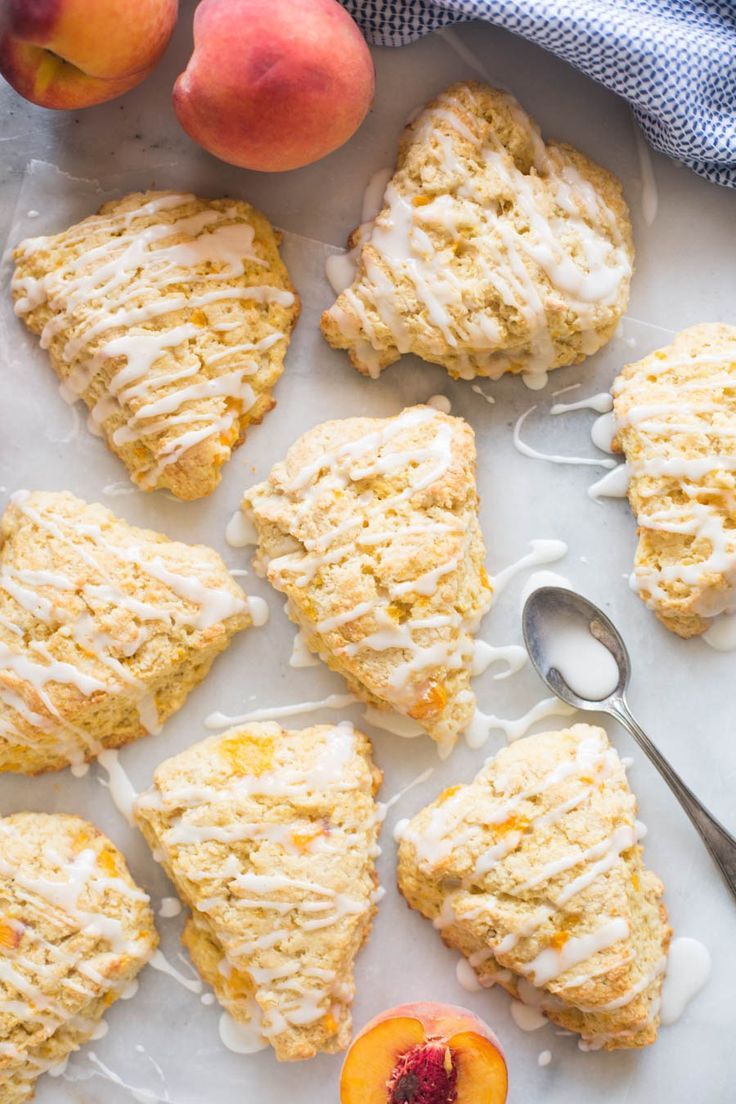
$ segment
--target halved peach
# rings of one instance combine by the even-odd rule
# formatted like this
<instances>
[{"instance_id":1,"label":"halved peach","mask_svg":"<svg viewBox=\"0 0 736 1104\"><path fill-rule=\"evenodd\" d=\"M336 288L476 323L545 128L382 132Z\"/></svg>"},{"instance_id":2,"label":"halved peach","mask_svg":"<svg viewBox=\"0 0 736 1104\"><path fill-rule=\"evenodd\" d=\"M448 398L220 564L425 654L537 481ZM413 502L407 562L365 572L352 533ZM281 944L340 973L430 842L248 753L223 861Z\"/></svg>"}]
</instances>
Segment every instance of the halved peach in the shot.
<instances>
[{"instance_id":1,"label":"halved peach","mask_svg":"<svg viewBox=\"0 0 736 1104\"><path fill-rule=\"evenodd\" d=\"M382 1013L367 1024L350 1045L342 1070L340 1088L340 1104L505 1104L508 1085L507 1068L498 1040L486 1024L468 1010L454 1005L443 1005L426 1002L399 1006Z\"/></svg>"}]
</instances>

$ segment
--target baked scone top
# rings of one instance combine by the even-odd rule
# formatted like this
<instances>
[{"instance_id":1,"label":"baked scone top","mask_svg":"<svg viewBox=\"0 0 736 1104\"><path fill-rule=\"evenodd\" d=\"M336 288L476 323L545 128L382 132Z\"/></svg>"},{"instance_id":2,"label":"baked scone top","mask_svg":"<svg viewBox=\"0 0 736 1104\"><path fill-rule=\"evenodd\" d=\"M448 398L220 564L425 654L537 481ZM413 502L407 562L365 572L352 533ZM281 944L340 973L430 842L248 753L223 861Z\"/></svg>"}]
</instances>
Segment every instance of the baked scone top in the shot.
<instances>
[{"instance_id":1,"label":"baked scone top","mask_svg":"<svg viewBox=\"0 0 736 1104\"><path fill-rule=\"evenodd\" d=\"M16 311L49 351L67 398L83 398L90 409L90 425L125 462L135 482L143 489L167 488L185 500L209 494L219 481L221 469L249 423L260 420L273 404L270 391L279 376L298 305L268 220L247 203L232 199L207 200L172 192L135 193L104 205L99 213L57 235L28 239L15 248L16 271L12 283Z\"/></svg>"},{"instance_id":2,"label":"baked scone top","mask_svg":"<svg viewBox=\"0 0 736 1104\"><path fill-rule=\"evenodd\" d=\"M395 172L386 189L383 208L373 223L364 224L351 239L358 265L355 280L323 315L322 330L331 346L347 349L354 366L373 377L407 351L444 366L454 378L498 377L507 372L524 373L531 385L542 386L547 370L582 360L608 342L627 304L633 254L629 214L616 178L568 145L542 142L537 126L510 95L472 81L452 86L430 103L404 131Z\"/></svg>"},{"instance_id":3,"label":"baked scone top","mask_svg":"<svg viewBox=\"0 0 736 1104\"><path fill-rule=\"evenodd\" d=\"M215 655L225 647L234 633L253 623L247 599L213 549L174 542L154 531L134 528L100 504L88 504L67 493L16 491L0 522L0 770L40 771L81 763L103 749L158 729L162 721L182 704L188 690L205 675Z\"/></svg>"},{"instance_id":4,"label":"baked scone top","mask_svg":"<svg viewBox=\"0 0 736 1104\"><path fill-rule=\"evenodd\" d=\"M199 743L156 768L153 788L138 799L136 817L144 834L194 916L184 938L197 968L214 988L219 1000L238 1022L255 1024L281 1060L296 1060L345 1047L350 1040L350 1003L354 994L353 961L370 928L376 900L374 866L378 820L374 797L381 775L372 765L369 741L347 723L289 732L270 722L233 729Z\"/></svg>"},{"instance_id":5,"label":"baked scone top","mask_svg":"<svg viewBox=\"0 0 736 1104\"><path fill-rule=\"evenodd\" d=\"M147 895L135 885L119 850L94 826L77 817L59 814L21 813L0 819L0 1097L5 1104L18 1104L32 1097L35 1079L89 1038L109 1005L122 994L155 949L157 937Z\"/></svg>"},{"instance_id":6,"label":"baked scone top","mask_svg":"<svg viewBox=\"0 0 736 1104\"><path fill-rule=\"evenodd\" d=\"M612 387L617 433L614 445L625 452L630 474L629 499L638 524L639 537L633 580L641 597L667 627L685 638L705 631L716 614L736 609L736 327L720 324L702 324L678 333L673 343L624 368Z\"/></svg>"},{"instance_id":7,"label":"baked scone top","mask_svg":"<svg viewBox=\"0 0 736 1104\"><path fill-rule=\"evenodd\" d=\"M590 1045L610 1048L645 1045L656 1037L660 989L669 938L658 879L643 867L635 818L636 802L628 787L623 766L602 729L577 724L570 729L530 736L500 750L469 785L453 786L409 822L400 841L399 886L411 905L433 920L445 940L468 956L482 983L499 982L513 994L540 1006L553 1021L581 1034Z\"/></svg>"},{"instance_id":8,"label":"baked scone top","mask_svg":"<svg viewBox=\"0 0 736 1104\"><path fill-rule=\"evenodd\" d=\"M474 434L466 422L428 407L414 407L388 419L354 418L320 424L297 441L265 481L246 492L242 508L253 517L259 537L256 565L276 588L287 595L289 615L300 625L309 648L345 677L353 692L373 705L391 707L417 721L447 752L472 718L476 701L470 687L473 633L490 604L491 588L484 566L485 551L478 521Z\"/></svg>"}]
</instances>

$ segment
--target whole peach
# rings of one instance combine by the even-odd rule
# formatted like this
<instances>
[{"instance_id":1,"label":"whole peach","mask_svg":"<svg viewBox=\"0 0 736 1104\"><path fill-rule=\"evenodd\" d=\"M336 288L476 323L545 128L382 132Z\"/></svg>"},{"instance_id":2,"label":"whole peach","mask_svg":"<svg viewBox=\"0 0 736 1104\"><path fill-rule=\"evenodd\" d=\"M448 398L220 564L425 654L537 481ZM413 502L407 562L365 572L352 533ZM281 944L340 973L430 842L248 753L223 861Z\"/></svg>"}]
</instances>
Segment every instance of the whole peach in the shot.
<instances>
[{"instance_id":1,"label":"whole peach","mask_svg":"<svg viewBox=\"0 0 736 1104\"><path fill-rule=\"evenodd\" d=\"M0 73L25 98L46 108L75 109L103 102L118 96L143 80L157 63L169 40L177 18L178 0L1 0L0 35Z\"/></svg>"},{"instance_id":2,"label":"whole peach","mask_svg":"<svg viewBox=\"0 0 736 1104\"><path fill-rule=\"evenodd\" d=\"M176 81L173 94L175 111L184 130L210 153L233 165L263 171L283 171L306 165L335 150L351 137L367 113L374 95L374 73L371 55L357 26L337 0L202 0L194 18L194 52L186 69Z\"/></svg>"}]
</instances>

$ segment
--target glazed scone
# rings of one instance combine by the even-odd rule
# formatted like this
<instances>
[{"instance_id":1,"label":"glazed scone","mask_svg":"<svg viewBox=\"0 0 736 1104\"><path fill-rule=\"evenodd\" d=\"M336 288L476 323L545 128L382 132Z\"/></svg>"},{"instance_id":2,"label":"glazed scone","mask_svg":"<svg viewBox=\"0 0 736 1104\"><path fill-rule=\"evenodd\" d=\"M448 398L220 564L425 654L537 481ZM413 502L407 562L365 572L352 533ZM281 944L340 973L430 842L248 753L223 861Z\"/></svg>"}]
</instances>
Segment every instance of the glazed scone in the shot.
<instances>
[{"instance_id":1,"label":"glazed scone","mask_svg":"<svg viewBox=\"0 0 736 1104\"><path fill-rule=\"evenodd\" d=\"M636 804L620 761L602 729L577 724L570 729L527 737L499 751L469 785L453 786L413 818L400 834L398 883L409 904L433 921L446 943L467 957L482 985L500 984L512 995L541 1009L553 1023L580 1035L588 1048L640 1047L653 1042L657 1034L661 986L670 936L659 879L644 867L635 818Z\"/></svg>"},{"instance_id":2,"label":"glazed scone","mask_svg":"<svg viewBox=\"0 0 736 1104\"><path fill-rule=\"evenodd\" d=\"M4 1104L21 1104L33 1097L37 1077L62 1062L93 1036L107 1008L121 996L150 957L158 942L148 898L133 882L121 853L97 828L78 817L61 814L19 813L0 819L0 1098Z\"/></svg>"},{"instance_id":3,"label":"glazed scone","mask_svg":"<svg viewBox=\"0 0 736 1104\"><path fill-rule=\"evenodd\" d=\"M17 491L0 520L0 771L38 772L82 764L105 748L117 747L148 732L157 732L162 722L182 705L190 690L205 677L215 657L226 648L234 634L252 624L249 600L229 574L218 554L205 546L177 543L154 531L134 528L100 504L88 504L70 494Z\"/></svg>"},{"instance_id":4,"label":"glazed scone","mask_svg":"<svg viewBox=\"0 0 736 1104\"><path fill-rule=\"evenodd\" d=\"M308 647L345 678L352 692L372 706L393 709L415 720L447 753L474 715L475 699L470 687L474 632L490 604L491 588L484 566L485 551L478 519L474 434L466 422L428 407L413 407L387 419L354 418L320 424L297 441L265 481L246 492L242 509L254 521L258 536L256 566L288 599L287 612L300 628Z\"/></svg>"},{"instance_id":5,"label":"glazed scone","mask_svg":"<svg viewBox=\"0 0 736 1104\"><path fill-rule=\"evenodd\" d=\"M628 497L638 525L638 544L632 581L641 597L667 628L685 638L705 632L717 614L736 611L736 327L720 324L702 324L679 333L673 343L624 368L612 387L617 432L613 446L625 453L630 475Z\"/></svg>"},{"instance_id":6,"label":"glazed scone","mask_svg":"<svg viewBox=\"0 0 736 1104\"><path fill-rule=\"evenodd\" d=\"M617 178L568 145L543 141L537 127L512 96L481 84L469 82L452 86L434 100L407 126L400 144L397 165L375 222L362 225L350 240L357 268L354 280L322 316L322 331L333 348L347 349L354 367L374 377L406 352L443 366L455 378L498 377L505 373L522 373L531 386L543 386L548 370L581 361L604 345L612 336L627 304L633 257L630 219Z\"/></svg>"},{"instance_id":7,"label":"glazed scone","mask_svg":"<svg viewBox=\"0 0 736 1104\"><path fill-rule=\"evenodd\" d=\"M346 723L291 732L271 723L236 728L202 741L156 768L153 787L136 801L136 821L192 914L183 939L200 974L213 988L220 1003L238 1023L250 1025L255 1039L268 1041L281 1061L301 1060L343 1049L350 1041L354 959L369 932L375 910L378 813L374 798L381 776L372 763L369 740Z\"/></svg>"},{"instance_id":8,"label":"glazed scone","mask_svg":"<svg viewBox=\"0 0 736 1104\"><path fill-rule=\"evenodd\" d=\"M84 400L90 410L89 425L125 463L134 482L145 491L164 487L183 500L209 495L219 481L222 468L250 424L260 421L274 403L270 393L281 373L290 334L298 313L298 302L278 251L278 240L268 220L247 203L233 199L208 200L172 192L135 193L104 205L99 213L56 235L25 240L15 250L16 269L12 284L16 311L32 332L39 334L67 398Z\"/></svg>"}]
</instances>

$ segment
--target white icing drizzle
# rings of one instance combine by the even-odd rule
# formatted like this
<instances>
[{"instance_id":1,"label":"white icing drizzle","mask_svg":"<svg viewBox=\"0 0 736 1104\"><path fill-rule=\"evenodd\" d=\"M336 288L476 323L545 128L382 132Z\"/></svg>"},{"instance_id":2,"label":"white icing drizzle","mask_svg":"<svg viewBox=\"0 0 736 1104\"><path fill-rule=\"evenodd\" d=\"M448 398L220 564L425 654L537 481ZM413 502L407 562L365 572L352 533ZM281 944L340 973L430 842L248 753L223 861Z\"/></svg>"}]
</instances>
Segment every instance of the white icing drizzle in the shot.
<instances>
[{"instance_id":1,"label":"white icing drizzle","mask_svg":"<svg viewBox=\"0 0 736 1104\"><path fill-rule=\"evenodd\" d=\"M526 1032L533 1032L545 1026L548 1022L547 1018L539 1008L529 1005L519 1000L512 1000L510 1003L510 1013L517 1027Z\"/></svg>"},{"instance_id":2,"label":"white icing drizzle","mask_svg":"<svg viewBox=\"0 0 736 1104\"><path fill-rule=\"evenodd\" d=\"M71 334L59 354L69 364L81 353L86 356L82 367L71 372L62 385L66 396L80 399L109 360L123 360L109 381L108 394L91 409L90 427L99 431L112 414L124 416L124 422L111 435L116 445L140 441L176 426L178 434L152 454L142 485L154 488L164 469L175 463L190 448L211 435L226 433L255 402L256 396L247 379L259 370L259 355L285 336L274 330L256 343L235 344L204 360L197 352L202 328L190 322L174 324L163 330L145 328L146 324L174 312L235 300L291 306L294 294L269 285L229 286L191 296L175 289L189 278L187 271L206 265L217 269L199 278L203 282L229 280L245 276L245 263L266 266L255 247L253 227L246 223L228 221L238 216L235 208L207 209L146 226L139 224L144 217L185 207L196 198L185 194L159 196L131 211L93 216L63 237L72 246L91 230L106 234L105 242L85 248L79 255L40 277L14 275L13 289L20 294L14 309L21 316L47 302L55 312L41 331L41 347L47 349L56 335L67 329ZM232 371L187 383L209 364L232 359ZM41 237L24 240L17 248L23 258L45 249L52 239ZM167 373L154 370L165 350L177 350L177 361L183 366ZM230 400L203 408L201 400L214 397ZM176 244L166 244L176 234L188 239ZM116 306L107 306L108 295Z\"/></svg>"},{"instance_id":3,"label":"white icing drizzle","mask_svg":"<svg viewBox=\"0 0 736 1104\"><path fill-rule=\"evenodd\" d=\"M651 151L636 121L632 115L632 123L640 168L641 200L642 213L646 224L650 226L654 223L658 209L658 194Z\"/></svg>"},{"instance_id":4,"label":"white icing drizzle","mask_svg":"<svg viewBox=\"0 0 736 1104\"><path fill-rule=\"evenodd\" d=\"M712 624L702 637L703 641L716 651L731 651L736 650L736 614L731 614L722 614L713 619Z\"/></svg>"},{"instance_id":5,"label":"white icing drizzle","mask_svg":"<svg viewBox=\"0 0 736 1104\"><path fill-rule=\"evenodd\" d=\"M379 214L383 205L383 198L385 190L393 174L393 168L385 167L376 171L371 177L365 190L362 203L361 224L372 222Z\"/></svg>"},{"instance_id":6,"label":"white icing drizzle","mask_svg":"<svg viewBox=\"0 0 736 1104\"><path fill-rule=\"evenodd\" d=\"M631 585L653 609L669 600L669 586L695 590L691 610L707 618L736 611L736 591L732 581L736 573L736 540L731 526L733 515L733 483L736 472L736 459L730 443L736 430L718 414L730 401L728 397L736 379L736 354L700 352L679 356L676 345L646 365L647 397L639 398L643 378L637 373L616 378L612 390L618 414L619 430L634 429L639 442L635 456L626 456L631 481L637 486L641 500L636 520L640 529L691 537L690 553L678 561L636 563ZM696 591L709 577L724 578L726 586L705 586L701 596ZM688 376L688 369L705 365L713 367L707 376ZM667 493L666 501L657 498L663 484L666 491L674 482L678 494ZM656 396L650 385L657 383ZM682 378L673 378L679 370Z\"/></svg>"},{"instance_id":7,"label":"white icing drizzle","mask_svg":"<svg viewBox=\"0 0 736 1104\"><path fill-rule=\"evenodd\" d=\"M587 457L574 457L557 454L544 453L532 447L521 439L521 429L526 419L538 407L532 406L520 416L515 424L513 434L513 442L518 451L523 455L530 458L563 465L588 466L594 466L608 468L616 467L616 460Z\"/></svg>"},{"instance_id":8,"label":"white icing drizzle","mask_svg":"<svg viewBox=\"0 0 736 1104\"><path fill-rule=\"evenodd\" d=\"M474 644L473 661L471 670L474 677L482 674L491 666L500 662L507 666L493 675L494 680L506 679L521 669L527 662L527 654L526 649L518 645L496 646L484 641L475 640Z\"/></svg>"},{"instance_id":9,"label":"white icing drizzle","mask_svg":"<svg viewBox=\"0 0 736 1104\"><path fill-rule=\"evenodd\" d=\"M269 607L264 599L258 596L250 595L247 599L247 603L252 622L255 627L261 627L268 622L270 615Z\"/></svg>"},{"instance_id":10,"label":"white icing drizzle","mask_svg":"<svg viewBox=\"0 0 736 1104\"><path fill-rule=\"evenodd\" d=\"M225 535L227 543L232 547L239 548L258 544L258 538L254 523L239 509L232 516L227 525Z\"/></svg>"},{"instance_id":11,"label":"white icing drizzle","mask_svg":"<svg viewBox=\"0 0 736 1104\"><path fill-rule=\"evenodd\" d=\"M433 596L443 578L456 570L466 554L473 532L464 530L456 518L427 517L399 531L380 520L443 477L453 461L453 425L448 417L425 405L408 409L371 432L321 453L284 482L280 492L290 497L295 513L289 528L302 534L317 503L329 494L340 495L348 485L377 476L406 473L403 489L379 496L367 490L362 497L361 506L324 534L300 540L296 548L260 566L279 590L292 583L299 587L307 586L325 565L341 562L350 552L352 538L359 547L379 547L416 535L451 533L458 538L458 548L448 560L412 579L390 582L370 599L317 622L316 632L323 635L371 614L377 623L375 631L331 648L334 654L351 658L363 652L393 651L397 656L387 685L381 687L380 698L404 715L416 704L417 691L426 671L439 668L456 669L471 665L472 636L491 601L490 587L476 609L464 616L452 606L445 612L420 617L415 615L400 623L392 615L392 604L407 595ZM402 434L422 426L430 431L425 443L407 449L398 439ZM446 722L438 722L432 733L447 751L455 737ZM255 494L255 509L258 513L258 498Z\"/></svg>"},{"instance_id":12,"label":"white icing drizzle","mask_svg":"<svg viewBox=\"0 0 736 1104\"><path fill-rule=\"evenodd\" d=\"M518 719L505 719L477 710L471 723L465 733L466 742L470 748L481 748L487 741L492 731L499 730L503 732L508 742L512 742L524 736L536 722L552 716L569 716L576 712L573 708L556 698L545 698L536 704Z\"/></svg>"},{"instance_id":13,"label":"white icing drizzle","mask_svg":"<svg viewBox=\"0 0 736 1104\"><path fill-rule=\"evenodd\" d=\"M495 575L491 580L495 599L513 578L528 567L557 562L567 554L568 548L564 541L553 539L535 539L530 541L530 551Z\"/></svg>"},{"instance_id":14,"label":"white icing drizzle","mask_svg":"<svg viewBox=\"0 0 736 1104\"><path fill-rule=\"evenodd\" d=\"M182 908L181 902L175 897L162 897L158 911L158 915L163 919L173 918L181 914Z\"/></svg>"},{"instance_id":15,"label":"white icing drizzle","mask_svg":"<svg viewBox=\"0 0 736 1104\"><path fill-rule=\"evenodd\" d=\"M550 410L550 414L555 416L577 410L593 410L600 414L610 413L613 405L612 397L609 392L603 392L571 403L562 403L554 404ZM580 385L572 385L576 387Z\"/></svg>"},{"instance_id":16,"label":"white icing drizzle","mask_svg":"<svg viewBox=\"0 0 736 1104\"><path fill-rule=\"evenodd\" d=\"M132 657L151 639L175 623L202 630L245 609L246 600L226 589L206 584L196 575L197 565L189 565L187 576L170 569L160 555L152 556L136 543L107 539L101 527L82 516L79 521L56 512L46 503L43 510L34 508L30 492L21 490L12 495L10 502L42 532L80 560L87 578L91 571L98 581L91 579L79 586L74 576L50 571L20 571L3 562L0 572L0 587L26 610L61 636L73 638L77 645L74 663L56 659L50 644L33 638L20 653L13 643L0 642L0 669L11 671L32 685L51 718L46 718L30 709L11 689L0 690L0 699L5 705L0 737L19 744L30 743L12 719L13 712L58 741L59 751L65 755L78 773L84 760L101 752L93 733L82 730L64 718L54 704L50 690L55 683L73 687L86 697L98 691L133 693L142 727L151 734L161 730L156 706L144 683L133 675L124 660ZM165 584L171 592L193 607L160 604L138 598L110 579L99 557L100 551L123 564L134 564L138 569ZM72 622L66 621L63 607L58 604L59 596L76 590L90 609L117 607L126 609L136 620L136 637L126 645L97 629L90 613L82 613ZM19 635L8 620L1 625ZM211 566L203 562L201 570L206 573ZM107 764L116 763L112 753Z\"/></svg>"},{"instance_id":17,"label":"white icing drizzle","mask_svg":"<svg viewBox=\"0 0 736 1104\"><path fill-rule=\"evenodd\" d=\"M625 498L627 494L630 480L630 470L628 464L622 462L608 472L602 478L588 487L588 495L595 500L605 497L616 498Z\"/></svg>"},{"instance_id":18,"label":"white icing drizzle","mask_svg":"<svg viewBox=\"0 0 736 1104\"><path fill-rule=\"evenodd\" d=\"M477 992L481 990L482 986L470 962L465 957L460 957L456 965L456 977L460 986L468 992Z\"/></svg>"},{"instance_id":19,"label":"white icing drizzle","mask_svg":"<svg viewBox=\"0 0 736 1104\"><path fill-rule=\"evenodd\" d=\"M353 694L330 694L324 699L259 709L243 714L235 716L229 716L220 712L213 712L205 718L205 726L210 729L214 729L252 722L263 721L316 712L323 709L341 710L359 701Z\"/></svg>"},{"instance_id":20,"label":"white icing drizzle","mask_svg":"<svg viewBox=\"0 0 736 1104\"><path fill-rule=\"evenodd\" d=\"M379 814L382 821L389 809L402 800L403 797L413 789L425 783L431 777L434 772L434 768L427 768L412 780L405 786L385 802L379 803Z\"/></svg>"},{"instance_id":21,"label":"white icing drizzle","mask_svg":"<svg viewBox=\"0 0 736 1104\"><path fill-rule=\"evenodd\" d=\"M220 1015L218 1023L220 1038L224 1046L231 1051L238 1054L251 1054L259 1052L268 1047L268 1041L262 1034L262 1024L260 1010L256 1002L252 1001L252 1019L248 1024L235 1021L229 1013L224 1010Z\"/></svg>"},{"instance_id":22,"label":"white icing drizzle","mask_svg":"<svg viewBox=\"0 0 736 1104\"><path fill-rule=\"evenodd\" d=\"M471 146L507 195L513 196L513 219L487 200L485 175L478 181L469 176L455 191L406 197L392 180L385 189L384 206L374 223L361 228L361 239L372 247L362 253L357 279L343 294L352 314L337 304L329 311L346 336L353 340L363 364L376 377L381 369L382 342L377 328L386 326L397 354L408 352L412 344L397 304L396 287L408 280L429 332L429 348L441 341L453 350L451 373L468 379L478 375L494 378L511 369L524 372L525 383L536 389L546 383L546 371L555 366L556 353L547 318L547 307L575 311L580 321L587 353L601 345L596 330L596 307L613 307L630 275L631 265L615 217L598 192L586 181L561 149L547 148L533 129L534 172L523 173L490 130L481 141L475 129L478 121L470 115L461 118L462 104L446 92L413 123L412 140L432 147L439 180L455 175L458 155ZM505 306L520 315L530 332L524 346L510 350L493 308L474 305L479 277ZM469 275L458 265L454 250L460 239L475 259ZM507 107L525 127L529 121L516 101L507 96ZM562 230L573 226L577 243L573 252Z\"/></svg>"},{"instance_id":23,"label":"white icing drizzle","mask_svg":"<svg viewBox=\"0 0 736 1104\"><path fill-rule=\"evenodd\" d=\"M483 391L479 384L472 384L471 389L474 393L478 394L484 401L490 405L495 405L495 398Z\"/></svg>"},{"instance_id":24,"label":"white icing drizzle","mask_svg":"<svg viewBox=\"0 0 736 1104\"><path fill-rule=\"evenodd\" d=\"M334 971L315 966L308 968L288 954L289 931L322 932L367 912L382 895L380 890L360 898L317 880L321 866L315 861L303 877L281 871L277 852L264 872L254 867L244 870L234 851L219 869L206 871L201 880L224 882L232 909L273 918L262 934L237 945L227 944L220 969L226 975L233 969L247 973L256 987L255 998L248 1002L249 1023L235 1026L227 1016L220 1024L224 1044L241 1053L253 1052L291 1026L310 1025L331 1012L338 1022L343 1018L343 1006L353 998L351 985L338 985ZM300 821L245 823L238 818L222 823L185 818L185 810L257 796L287 800L317 808L332 795L364 788L360 775L352 769L357 750L353 726L345 722L325 730L307 763L293 759L255 774L238 774L218 786L178 783L144 793L139 801L140 808L177 810L159 840L165 861L172 848L205 842L268 841L289 856L307 852L315 856L342 853L354 843L350 830L336 823L306 839L299 839ZM200 901L192 916L196 924L222 904L219 897ZM274 965L256 965L248 955L275 948ZM250 739L272 738L272 733L250 732ZM380 814L373 823L376 832Z\"/></svg>"},{"instance_id":25,"label":"white icing drizzle","mask_svg":"<svg viewBox=\"0 0 736 1104\"><path fill-rule=\"evenodd\" d=\"M289 665L294 668L300 668L318 666L320 662L319 658L309 650L306 640L302 631L298 630L295 635L291 655L289 661Z\"/></svg>"},{"instance_id":26,"label":"white icing drizzle","mask_svg":"<svg viewBox=\"0 0 736 1104\"><path fill-rule=\"evenodd\" d=\"M128 776L119 761L119 752L115 749L105 749L98 754L97 759L100 766L108 775L107 785L114 804L124 817L130 826L134 826L133 809L135 801L138 795Z\"/></svg>"},{"instance_id":27,"label":"white icing drizzle","mask_svg":"<svg viewBox=\"0 0 736 1104\"><path fill-rule=\"evenodd\" d=\"M447 396L440 394L436 394L427 399L426 404L427 405L443 413L448 414L451 412L451 401Z\"/></svg>"},{"instance_id":28,"label":"white icing drizzle","mask_svg":"<svg viewBox=\"0 0 736 1104\"><path fill-rule=\"evenodd\" d=\"M82 1010L74 1022L92 1038L101 1038L106 1029L98 1021L85 1019L84 1009L106 994L112 999L125 996L130 983L100 971L78 954L67 949L64 941L52 942L40 934L34 926L34 917L43 909L44 922L65 929L71 928L107 944L106 951L127 959L139 959L141 966L150 958L152 946L145 932L130 936L125 921L100 909L112 894L138 902L149 902L146 894L117 875L111 875L98 861L98 854L93 847L85 847L72 857L60 854L50 843L45 848L45 855L58 870L51 876L27 872L27 866L12 864L4 857L3 843L17 844L20 839L18 828L6 820L0 820L0 874L13 880L15 893L23 905L24 921L5 920L7 926L16 928L20 939L31 942L41 952L32 956L19 949L0 952L0 976L14 994L0 1001L0 1015L12 1017L40 1027L49 1037L71 1019L62 997L69 995ZM41 1057L29 1058L28 1054L8 1041L0 1045L1 1057L26 1061L29 1067L23 1071L23 1078L31 1082L41 1073L52 1070L60 1076L64 1067ZM62 995L54 999L48 995L47 975L61 977Z\"/></svg>"},{"instance_id":29,"label":"white icing drizzle","mask_svg":"<svg viewBox=\"0 0 736 1104\"><path fill-rule=\"evenodd\" d=\"M372 706L368 706L363 714L365 720L374 727L406 739L413 739L423 735L424 729L418 722L411 718L397 713L392 710L382 709Z\"/></svg>"},{"instance_id":30,"label":"white icing drizzle","mask_svg":"<svg viewBox=\"0 0 736 1104\"><path fill-rule=\"evenodd\" d=\"M166 958L161 950L157 949L150 958L149 963L154 969L169 976L184 988L193 993L200 994L203 988L202 981L198 978L188 978L175 968Z\"/></svg>"}]
</instances>

